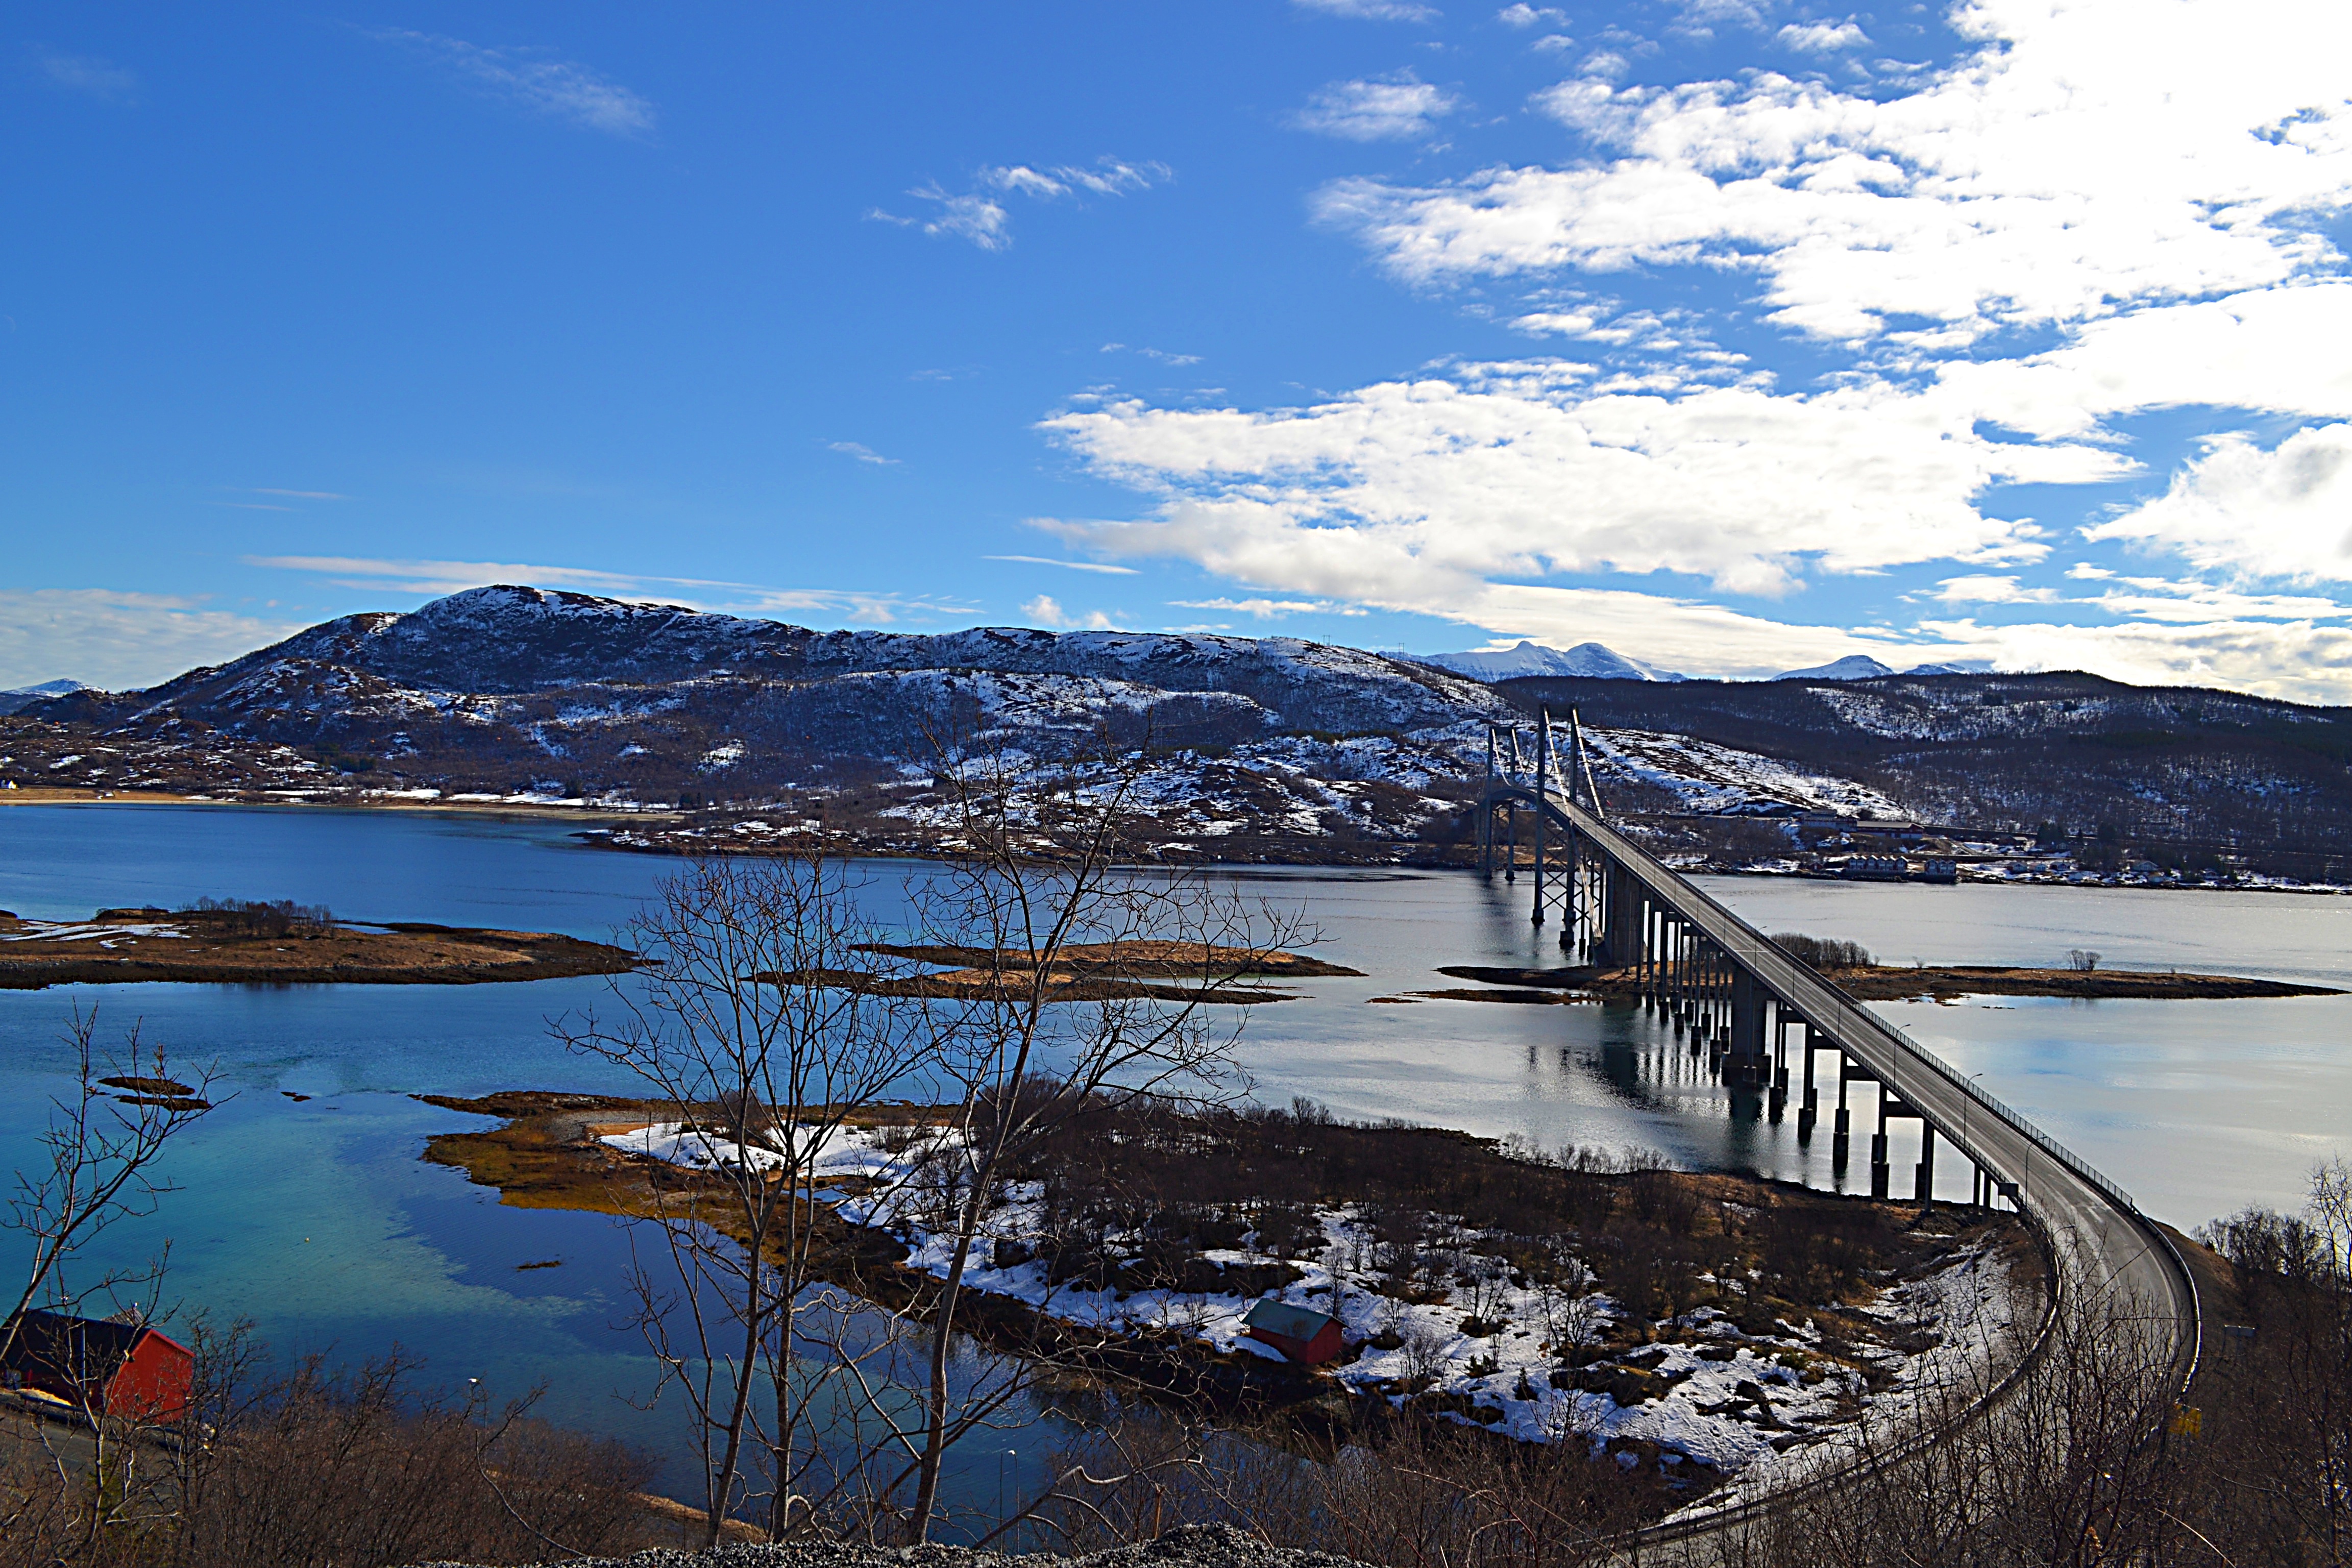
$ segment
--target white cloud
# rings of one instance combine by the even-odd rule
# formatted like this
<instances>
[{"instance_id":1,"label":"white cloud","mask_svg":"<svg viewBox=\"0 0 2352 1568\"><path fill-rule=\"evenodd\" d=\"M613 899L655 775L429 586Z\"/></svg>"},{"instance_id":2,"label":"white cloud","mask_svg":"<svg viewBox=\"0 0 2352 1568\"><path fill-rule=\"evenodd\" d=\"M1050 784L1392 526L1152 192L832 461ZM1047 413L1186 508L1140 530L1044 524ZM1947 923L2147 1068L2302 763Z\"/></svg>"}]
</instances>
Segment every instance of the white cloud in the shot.
<instances>
[{"instance_id":1,"label":"white cloud","mask_svg":"<svg viewBox=\"0 0 2352 1568\"><path fill-rule=\"evenodd\" d=\"M134 74L100 58L69 55L43 50L37 56L44 73L58 85L109 101L127 102L135 97L138 84Z\"/></svg>"},{"instance_id":2,"label":"white cloud","mask_svg":"<svg viewBox=\"0 0 2352 1568\"><path fill-rule=\"evenodd\" d=\"M519 106L580 127L618 135L644 135L655 130L657 117L652 104L630 89L602 77L583 64L551 58L543 50L490 48L452 37L402 29L377 29L369 35L377 39L403 44L428 56L467 84Z\"/></svg>"},{"instance_id":3,"label":"white cloud","mask_svg":"<svg viewBox=\"0 0 2352 1568\"><path fill-rule=\"evenodd\" d=\"M1593 312L1546 310L1528 313L1511 320L1508 324L1515 330L1535 336L1552 334L1579 338L1591 337L1600 320Z\"/></svg>"},{"instance_id":4,"label":"white cloud","mask_svg":"<svg viewBox=\"0 0 2352 1568\"><path fill-rule=\"evenodd\" d=\"M1295 112L1287 121L1292 127L1328 136L1363 142L1425 137L1434 132L1436 120L1454 111L1458 100L1433 85L1419 82L1408 73L1392 79L1345 80L1328 84L1311 96L1306 107Z\"/></svg>"},{"instance_id":5,"label":"white cloud","mask_svg":"<svg viewBox=\"0 0 2352 1568\"><path fill-rule=\"evenodd\" d=\"M1784 25L1776 36L1784 46L1801 52L1824 53L1853 47L1871 42L1861 27L1850 18L1843 24L1813 23Z\"/></svg>"},{"instance_id":6,"label":"white cloud","mask_svg":"<svg viewBox=\"0 0 2352 1568\"><path fill-rule=\"evenodd\" d=\"M928 220L897 216L878 207L867 210L866 218L916 228L931 237L950 236L965 239L984 250L1003 250L1011 245L1010 215L1003 205L990 198L973 194L951 195L933 184L909 190L907 195L938 205L940 216Z\"/></svg>"},{"instance_id":7,"label":"white cloud","mask_svg":"<svg viewBox=\"0 0 2352 1568\"><path fill-rule=\"evenodd\" d=\"M1046 200L1118 195L1146 189L1172 177L1172 170L1159 163L1133 164L1106 156L1092 165L1055 165L1040 168L1024 164L982 166L974 176L978 184L999 194ZM1012 245L1011 215L1005 205L992 196L976 193L951 194L934 182L905 193L937 206L939 215L929 219L901 216L877 206L863 215L869 220L918 228L928 236L961 237L985 250L1001 251Z\"/></svg>"},{"instance_id":8,"label":"white cloud","mask_svg":"<svg viewBox=\"0 0 2352 1568\"><path fill-rule=\"evenodd\" d=\"M341 493L266 487L257 487L252 489L251 493L269 495L299 500L342 500L352 499Z\"/></svg>"},{"instance_id":9,"label":"white cloud","mask_svg":"<svg viewBox=\"0 0 2352 1568\"><path fill-rule=\"evenodd\" d=\"M1566 26L1568 18L1564 12L1555 8L1532 6L1522 0L1517 0L1514 4L1497 12L1496 18L1506 26L1518 29L1526 29L1541 25Z\"/></svg>"},{"instance_id":10,"label":"white cloud","mask_svg":"<svg viewBox=\"0 0 2352 1568\"><path fill-rule=\"evenodd\" d=\"M1436 8L1409 0L1292 0L1298 9L1336 16L1370 20L1424 22L1434 20L1441 14Z\"/></svg>"},{"instance_id":11,"label":"white cloud","mask_svg":"<svg viewBox=\"0 0 2352 1568\"><path fill-rule=\"evenodd\" d=\"M2352 8L2195 0L2149 6L2137 0L1984 0L1956 14L1983 47L1910 92L1883 100L1763 72L1743 81L1619 89L1584 79L1538 95L1542 109L1616 157L1562 169L1500 168L1423 188L1343 180L1318 195L1322 216L1351 230L1399 277L1422 283L1578 268L1701 264L1757 272L1778 321L1822 338L1865 339L1923 321L1968 337L2007 326L2077 323L2147 304L2272 286L2306 270L2333 254L2319 225L2352 202L2352 122L2340 61L2352 52Z\"/></svg>"},{"instance_id":12,"label":"white cloud","mask_svg":"<svg viewBox=\"0 0 2352 1568\"><path fill-rule=\"evenodd\" d=\"M854 441L833 441L826 444L829 450L850 457L861 463L880 466L896 466L899 459L886 457L861 443Z\"/></svg>"},{"instance_id":13,"label":"white cloud","mask_svg":"<svg viewBox=\"0 0 2352 1568\"><path fill-rule=\"evenodd\" d=\"M1201 363L1202 356L1195 354L1174 353L1146 346L1132 347L1122 342L1113 342L1103 344L1100 352L1106 353L1129 352L1172 367L1181 367Z\"/></svg>"},{"instance_id":14,"label":"white cloud","mask_svg":"<svg viewBox=\"0 0 2352 1568\"><path fill-rule=\"evenodd\" d=\"M2352 425L2338 423L2299 429L2267 452L2243 433L2223 436L2174 476L2166 493L2119 517L2083 531L2091 540L2128 540L2168 547L2200 568L2302 581L2352 581Z\"/></svg>"},{"instance_id":15,"label":"white cloud","mask_svg":"<svg viewBox=\"0 0 2352 1568\"><path fill-rule=\"evenodd\" d=\"M0 590L0 688L23 687L58 678L111 689L138 689L160 683L196 666L224 662L290 636L299 626L205 607L203 598L91 589Z\"/></svg>"},{"instance_id":16,"label":"white cloud","mask_svg":"<svg viewBox=\"0 0 2352 1568\"><path fill-rule=\"evenodd\" d=\"M1050 199L1085 195L1118 195L1146 189L1169 178L1171 171L1160 163L1129 164L1107 156L1093 166L1058 165L1042 169L1023 165L987 166L979 171L979 182L1005 193Z\"/></svg>"},{"instance_id":17,"label":"white cloud","mask_svg":"<svg viewBox=\"0 0 2352 1568\"><path fill-rule=\"evenodd\" d=\"M2248 593L2208 582L2156 578L2123 578L2091 601L2117 616L2188 626L2223 621L2316 621L2352 617L2352 607L2320 596Z\"/></svg>"},{"instance_id":18,"label":"white cloud","mask_svg":"<svg viewBox=\"0 0 2352 1568\"><path fill-rule=\"evenodd\" d=\"M1160 515L1146 521L1061 525L1063 536L1102 556L1179 556L1240 581L1343 599L1398 605L1458 598L1485 577L1668 571L1707 578L1727 592L1784 594L1809 570L1850 573L1934 559L1988 564L2037 559L2047 551L2032 527L1981 515L1971 498L1995 481L2086 482L2130 471L2126 460L2095 447L1993 442L1975 431L1969 413L1937 395L1867 384L1806 396L1775 395L1754 388L1696 386L1669 394L1596 387L1592 367L1557 361L1465 367L1451 377L1378 384L1314 407L1263 413L1160 409L1132 400L1061 414L1043 424L1099 472L1164 498Z\"/></svg>"},{"instance_id":19,"label":"white cloud","mask_svg":"<svg viewBox=\"0 0 2352 1568\"><path fill-rule=\"evenodd\" d=\"M987 560L1010 563L1052 566L1094 574L1121 575L1138 575L1135 568L1108 563L1073 561L1019 554L993 554L982 557Z\"/></svg>"},{"instance_id":20,"label":"white cloud","mask_svg":"<svg viewBox=\"0 0 2352 1568\"><path fill-rule=\"evenodd\" d=\"M1220 597L1207 600L1171 601L1175 607L1217 610L1246 614L1261 619L1271 619L1295 614L1317 613L1347 616L1362 616L1370 613L1361 607L1320 600L1281 600L1261 597L1240 599Z\"/></svg>"},{"instance_id":21,"label":"white cloud","mask_svg":"<svg viewBox=\"0 0 2352 1568\"><path fill-rule=\"evenodd\" d=\"M2060 348L2018 359L1949 362L1934 367L1942 384L1993 420L2040 437L2092 435L2106 416L2179 406L2254 409L2320 418L2352 418L2352 356L2309 352L2313 343L2352 342L2352 280L2331 277L2230 295L2211 300L2149 308L2084 325Z\"/></svg>"},{"instance_id":22,"label":"white cloud","mask_svg":"<svg viewBox=\"0 0 2352 1568\"><path fill-rule=\"evenodd\" d=\"M2015 574L1968 574L1940 580L1932 596L1947 604L1977 603L2031 603L2050 602L2059 597L2055 589L2044 587L2029 588L2022 586Z\"/></svg>"},{"instance_id":23,"label":"white cloud","mask_svg":"<svg viewBox=\"0 0 2352 1568\"><path fill-rule=\"evenodd\" d=\"M2295 622L2221 619L2186 624L2072 625L2032 624L1987 627L1971 621L1924 622L1915 630L1921 637L1940 638L1956 652L1990 658L2002 669L2085 669L2135 684L2200 686L2241 689L2290 700L2341 704L2352 700L2352 629Z\"/></svg>"},{"instance_id":24,"label":"white cloud","mask_svg":"<svg viewBox=\"0 0 2352 1568\"><path fill-rule=\"evenodd\" d=\"M1095 611L1073 617L1054 597L1041 595L1021 605L1019 613L1027 623L1045 628L1108 630L1112 629L1112 622L1103 612Z\"/></svg>"}]
</instances>

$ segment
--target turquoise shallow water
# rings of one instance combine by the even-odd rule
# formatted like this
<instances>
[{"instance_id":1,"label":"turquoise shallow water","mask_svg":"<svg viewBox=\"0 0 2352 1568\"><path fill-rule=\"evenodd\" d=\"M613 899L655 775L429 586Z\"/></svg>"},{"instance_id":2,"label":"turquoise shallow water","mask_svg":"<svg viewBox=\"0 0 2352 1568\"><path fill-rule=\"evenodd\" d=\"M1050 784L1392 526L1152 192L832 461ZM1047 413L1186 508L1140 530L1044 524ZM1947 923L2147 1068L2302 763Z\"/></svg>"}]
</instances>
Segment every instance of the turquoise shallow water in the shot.
<instances>
[{"instance_id":1,"label":"turquoise shallow water","mask_svg":"<svg viewBox=\"0 0 2352 1568\"><path fill-rule=\"evenodd\" d=\"M126 1254L172 1239L173 1293L220 1314L252 1316L278 1348L373 1355L396 1341L424 1354L438 1378L479 1377L504 1393L545 1381L555 1418L660 1443L668 1428L615 1397L646 1388L649 1363L620 1317L625 1234L598 1217L510 1209L416 1155L433 1132L479 1123L410 1098L531 1086L628 1091L627 1079L550 1041L546 1020L603 995L604 981L457 987L74 987L0 994L0 1136L21 1160L68 1064L58 1035L72 1005L98 1006L107 1033L133 1021L184 1060L217 1060L235 1096L173 1150L169 1173L181 1185L156 1219L118 1238ZM1365 978L1313 981L1309 999L1252 1011L1238 1047L1263 1099L1311 1095L1349 1117L1393 1116L1537 1142L1656 1148L1685 1165L1744 1168L1832 1185L1825 1137L1811 1149L1730 1098L1636 1009L1444 1003L1372 1006L1368 998L1440 984L1438 963L1558 962L1513 890L1465 874L1274 870L1237 876L1235 884L1320 925L1319 955L1368 971ZM2313 1161L2352 1150L2352 997L2267 1002L1890 1004L1881 1009L2130 1188L2153 1214L2189 1226L2251 1201L2294 1205ZM31 917L81 917L100 905L173 904L207 894L323 901L349 919L426 920L606 935L672 862L580 848L562 826L406 814L191 807L0 808L0 906ZM2113 965L2195 968L2352 984L2352 899L2055 889L1885 887L1717 878L1709 889L1763 927L1855 938L1892 960L2049 963L2074 945L2100 949ZM862 867L875 919L903 919L903 882L932 868L879 861ZM992 1496L998 1448L1038 1446L1034 1432L974 1447L966 1489ZM1968 1178L1953 1161L1939 1175L1956 1196Z\"/></svg>"}]
</instances>

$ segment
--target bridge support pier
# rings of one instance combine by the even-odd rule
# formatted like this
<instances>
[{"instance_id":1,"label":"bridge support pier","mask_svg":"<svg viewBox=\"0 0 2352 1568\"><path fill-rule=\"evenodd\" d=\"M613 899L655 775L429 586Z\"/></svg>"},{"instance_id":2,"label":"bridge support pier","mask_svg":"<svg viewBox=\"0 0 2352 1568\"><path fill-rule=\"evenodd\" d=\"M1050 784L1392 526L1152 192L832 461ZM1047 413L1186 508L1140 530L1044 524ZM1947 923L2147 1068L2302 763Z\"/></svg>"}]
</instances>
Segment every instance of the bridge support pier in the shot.
<instances>
[{"instance_id":1,"label":"bridge support pier","mask_svg":"<svg viewBox=\"0 0 2352 1568\"><path fill-rule=\"evenodd\" d=\"M1798 1115L1798 1140L1801 1146L1807 1144L1818 1118L1818 1103L1814 1068L1815 1044L1811 1025L1800 1019L1797 1026L1802 1032L1801 1049L1802 1053L1802 1098Z\"/></svg>"},{"instance_id":2,"label":"bridge support pier","mask_svg":"<svg viewBox=\"0 0 2352 1568\"><path fill-rule=\"evenodd\" d=\"M1727 965L1730 970L1727 987L1728 994L1727 1042L1731 1078L1738 1087L1750 1089L1763 1087L1769 1068L1765 1049L1765 997L1745 967Z\"/></svg>"},{"instance_id":3,"label":"bridge support pier","mask_svg":"<svg viewBox=\"0 0 2352 1568\"><path fill-rule=\"evenodd\" d=\"M1842 1048L1839 1053L1839 1080L1838 1101L1835 1112L1832 1149L1833 1169L1842 1173L1848 1163L1850 1150L1850 1123L1847 1086L1849 1079Z\"/></svg>"},{"instance_id":4,"label":"bridge support pier","mask_svg":"<svg viewBox=\"0 0 2352 1568\"><path fill-rule=\"evenodd\" d=\"M1925 1206L1933 1203L1934 1162L1936 1137L1934 1125L1922 1119L1921 1156L1915 1168L1915 1200Z\"/></svg>"},{"instance_id":5,"label":"bridge support pier","mask_svg":"<svg viewBox=\"0 0 2352 1568\"><path fill-rule=\"evenodd\" d=\"M1877 1094L1879 1115L1878 1128L1872 1140L1870 1163L1872 1198L1884 1201L1889 1196L1890 1176L1887 1128L1890 1099L1886 1084L1880 1082Z\"/></svg>"}]
</instances>

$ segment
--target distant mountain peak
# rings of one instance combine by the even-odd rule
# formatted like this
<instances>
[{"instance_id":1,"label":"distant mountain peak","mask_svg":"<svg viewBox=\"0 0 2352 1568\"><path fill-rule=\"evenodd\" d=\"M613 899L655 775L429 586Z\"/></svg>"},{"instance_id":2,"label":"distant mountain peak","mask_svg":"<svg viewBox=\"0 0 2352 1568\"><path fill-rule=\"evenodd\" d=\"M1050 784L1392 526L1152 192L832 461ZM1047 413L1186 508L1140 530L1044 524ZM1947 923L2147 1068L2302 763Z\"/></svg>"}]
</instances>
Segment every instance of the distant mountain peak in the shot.
<instances>
[{"instance_id":1,"label":"distant mountain peak","mask_svg":"<svg viewBox=\"0 0 2352 1568\"><path fill-rule=\"evenodd\" d=\"M0 690L0 715L12 714L45 700L92 689L78 680L61 679L33 685Z\"/></svg>"},{"instance_id":2,"label":"distant mountain peak","mask_svg":"<svg viewBox=\"0 0 2352 1568\"><path fill-rule=\"evenodd\" d=\"M1597 642L1585 642L1563 650L1523 639L1512 649L1473 651L1419 656L1419 661L1486 681L1536 677L1678 681L1687 678L1618 653Z\"/></svg>"},{"instance_id":3,"label":"distant mountain peak","mask_svg":"<svg viewBox=\"0 0 2352 1568\"><path fill-rule=\"evenodd\" d=\"M1848 656L1820 666L1784 671L1773 679L1811 679L1843 681L1869 679L1891 676L1896 673L1891 667L1869 656L1857 654Z\"/></svg>"}]
</instances>

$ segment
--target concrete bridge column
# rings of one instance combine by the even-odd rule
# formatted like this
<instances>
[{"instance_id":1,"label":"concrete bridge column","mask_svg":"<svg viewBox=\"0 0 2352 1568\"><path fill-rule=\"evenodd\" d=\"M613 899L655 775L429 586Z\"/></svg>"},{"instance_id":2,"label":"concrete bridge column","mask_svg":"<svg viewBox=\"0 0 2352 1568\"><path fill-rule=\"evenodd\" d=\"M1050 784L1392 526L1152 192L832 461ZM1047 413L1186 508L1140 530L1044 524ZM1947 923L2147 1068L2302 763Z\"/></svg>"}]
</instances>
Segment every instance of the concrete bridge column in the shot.
<instances>
[{"instance_id":1,"label":"concrete bridge column","mask_svg":"<svg viewBox=\"0 0 2352 1568\"><path fill-rule=\"evenodd\" d=\"M1771 1036L1772 1041L1771 1068L1768 1099L1768 1114L1772 1121L1780 1121L1787 1100L1789 1077L1787 1060L1789 1019L1785 1009L1776 1001L1769 1005L1772 1015Z\"/></svg>"},{"instance_id":2,"label":"concrete bridge column","mask_svg":"<svg viewBox=\"0 0 2352 1568\"><path fill-rule=\"evenodd\" d=\"M1681 1030L1685 977L1685 931L1679 917L1669 914L1665 940L1668 969L1665 988L1665 1007L1677 1034Z\"/></svg>"},{"instance_id":3,"label":"concrete bridge column","mask_svg":"<svg viewBox=\"0 0 2352 1568\"><path fill-rule=\"evenodd\" d=\"M1839 1050L1839 1079L1838 1102L1835 1112L1832 1150L1833 1168L1843 1171L1848 1161L1850 1147L1850 1128L1848 1097L1849 1076L1842 1047Z\"/></svg>"},{"instance_id":4,"label":"concrete bridge column","mask_svg":"<svg viewBox=\"0 0 2352 1568\"><path fill-rule=\"evenodd\" d=\"M1655 910L1645 896L1641 907L1642 936L1639 951L1637 980L1637 993L1646 1012L1654 1003Z\"/></svg>"},{"instance_id":5,"label":"concrete bridge column","mask_svg":"<svg viewBox=\"0 0 2352 1568\"><path fill-rule=\"evenodd\" d=\"M1884 1200L1889 1196L1890 1174L1887 1154L1888 1147L1889 1092L1884 1081L1878 1084L1879 1121L1871 1147L1871 1193L1874 1199Z\"/></svg>"},{"instance_id":6,"label":"concrete bridge column","mask_svg":"<svg viewBox=\"0 0 2352 1568\"><path fill-rule=\"evenodd\" d=\"M1637 930L1636 912L1638 882L1630 873L1612 868L1614 884L1606 901L1606 937L1612 963L1619 962L1618 955L1630 953L1634 946Z\"/></svg>"},{"instance_id":7,"label":"concrete bridge column","mask_svg":"<svg viewBox=\"0 0 2352 1568\"><path fill-rule=\"evenodd\" d=\"M1915 1168L1915 1200L1924 1205L1932 1203L1936 1135L1934 1126L1922 1118L1921 1156Z\"/></svg>"},{"instance_id":8,"label":"concrete bridge column","mask_svg":"<svg viewBox=\"0 0 2352 1568\"><path fill-rule=\"evenodd\" d=\"M1764 995L1745 967L1728 963L1727 954L1724 963L1727 970L1728 1050L1733 1079L1742 1088L1761 1087L1766 1076Z\"/></svg>"},{"instance_id":9,"label":"concrete bridge column","mask_svg":"<svg viewBox=\"0 0 2352 1568\"><path fill-rule=\"evenodd\" d=\"M1801 1019L1796 1021L1801 1032L1802 1073L1802 1099L1798 1114L1798 1140L1801 1146L1807 1144L1817 1119L1818 1105L1814 1069L1815 1043L1810 1023Z\"/></svg>"}]
</instances>

